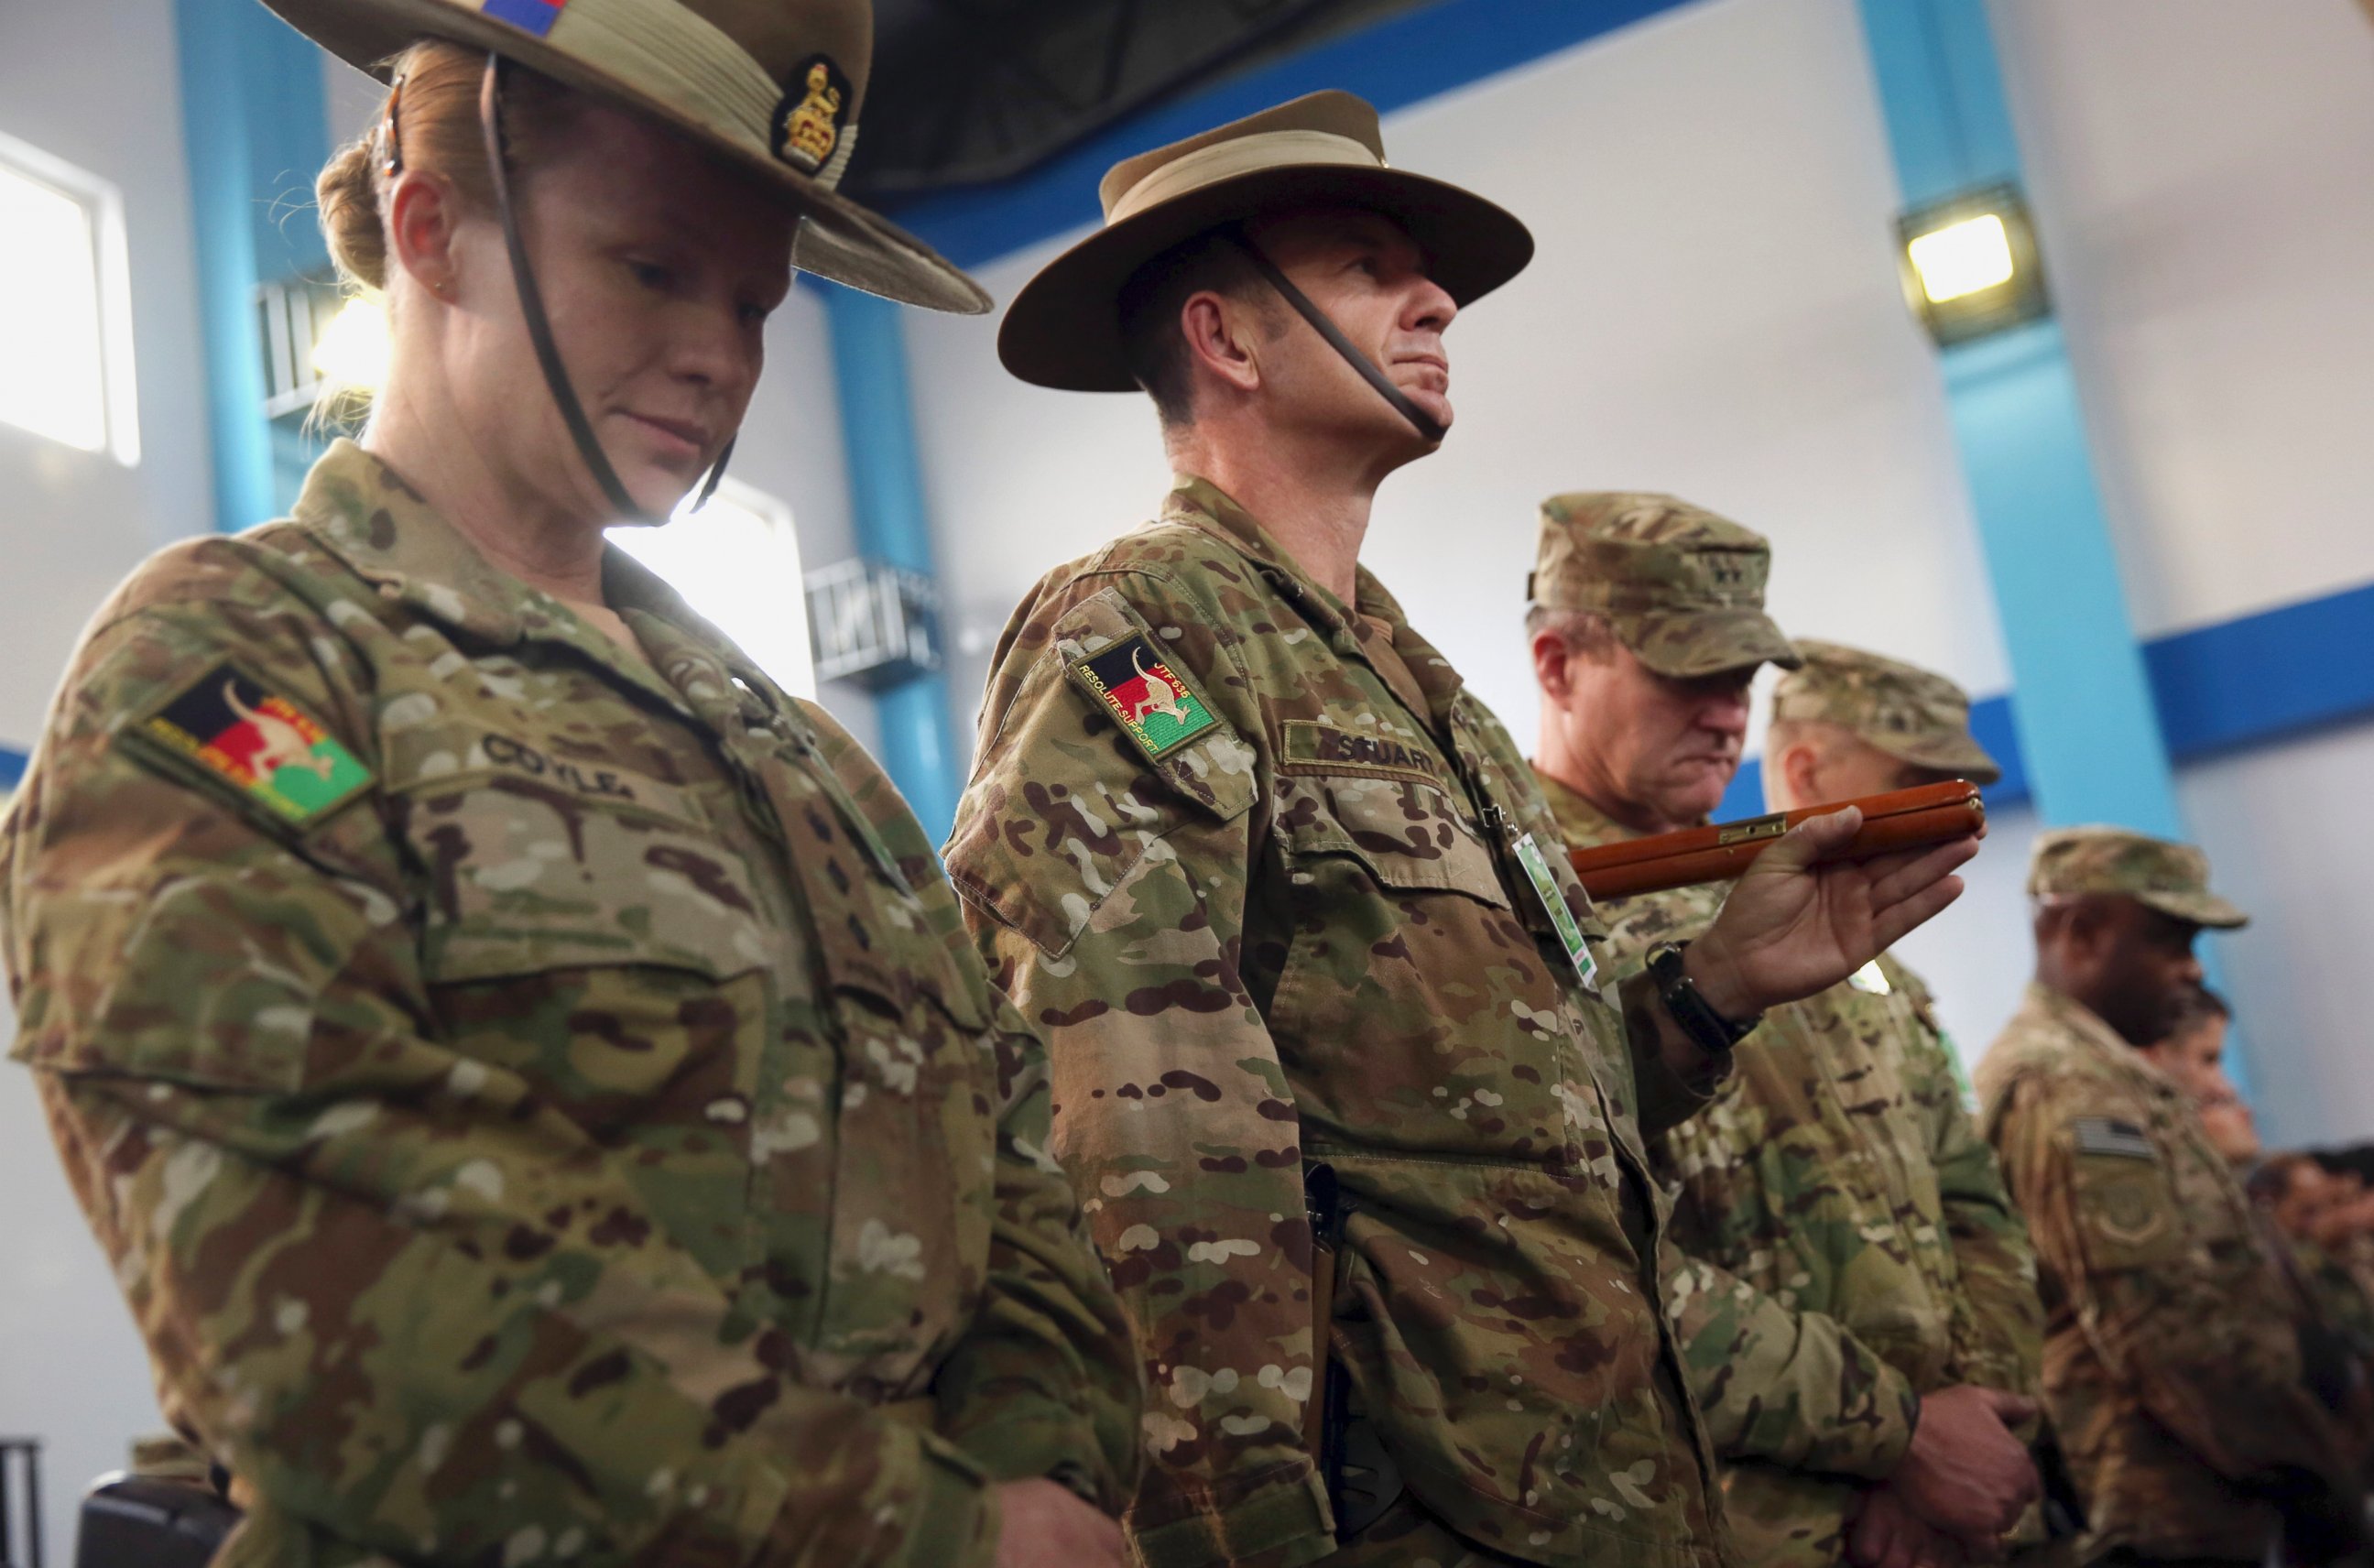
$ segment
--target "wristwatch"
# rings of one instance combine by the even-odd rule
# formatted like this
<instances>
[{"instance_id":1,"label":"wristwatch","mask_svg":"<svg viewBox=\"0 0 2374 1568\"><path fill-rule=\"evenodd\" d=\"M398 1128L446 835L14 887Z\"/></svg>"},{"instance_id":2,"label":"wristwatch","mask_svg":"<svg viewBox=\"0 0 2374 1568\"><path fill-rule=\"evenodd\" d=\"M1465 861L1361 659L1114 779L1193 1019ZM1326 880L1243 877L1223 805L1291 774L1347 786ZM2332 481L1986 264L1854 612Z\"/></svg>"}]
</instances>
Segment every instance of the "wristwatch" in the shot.
<instances>
[{"instance_id":1,"label":"wristwatch","mask_svg":"<svg viewBox=\"0 0 2374 1568\"><path fill-rule=\"evenodd\" d=\"M1763 1015L1760 1011L1741 1021L1726 1018L1706 1000L1686 973L1683 957L1686 943L1660 942L1650 949L1645 966L1669 1012L1687 1035L1706 1052L1716 1055L1727 1054L1761 1022Z\"/></svg>"}]
</instances>

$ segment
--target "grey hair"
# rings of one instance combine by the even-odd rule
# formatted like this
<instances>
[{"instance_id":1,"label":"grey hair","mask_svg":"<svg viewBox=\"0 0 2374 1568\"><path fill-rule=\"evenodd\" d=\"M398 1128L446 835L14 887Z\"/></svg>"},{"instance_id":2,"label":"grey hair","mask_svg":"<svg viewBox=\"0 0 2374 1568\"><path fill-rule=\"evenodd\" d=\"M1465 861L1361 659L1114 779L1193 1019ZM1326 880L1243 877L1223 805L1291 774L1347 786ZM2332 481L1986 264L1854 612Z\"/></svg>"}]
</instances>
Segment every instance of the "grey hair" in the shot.
<instances>
[{"instance_id":1,"label":"grey hair","mask_svg":"<svg viewBox=\"0 0 2374 1568\"><path fill-rule=\"evenodd\" d=\"M1546 631L1557 636L1570 654L1597 657L1616 642L1615 633L1605 615L1596 611L1545 606L1537 603L1528 606L1524 624L1528 644Z\"/></svg>"}]
</instances>

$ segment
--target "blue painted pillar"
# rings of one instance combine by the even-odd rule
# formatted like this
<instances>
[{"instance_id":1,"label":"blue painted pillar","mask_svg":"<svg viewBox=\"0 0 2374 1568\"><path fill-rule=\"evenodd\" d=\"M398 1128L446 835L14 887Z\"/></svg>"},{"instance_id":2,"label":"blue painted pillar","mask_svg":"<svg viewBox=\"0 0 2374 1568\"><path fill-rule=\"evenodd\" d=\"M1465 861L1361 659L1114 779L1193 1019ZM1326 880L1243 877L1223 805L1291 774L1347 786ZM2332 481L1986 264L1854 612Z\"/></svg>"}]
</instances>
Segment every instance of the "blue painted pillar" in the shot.
<instances>
[{"instance_id":1,"label":"blue painted pillar","mask_svg":"<svg viewBox=\"0 0 2374 1568\"><path fill-rule=\"evenodd\" d=\"M855 530L860 553L935 579L928 511L923 495L899 305L848 289L829 284L822 289L828 311ZM934 671L881 691L876 696L883 764L927 832L938 843L951 831L962 782L956 760L946 675Z\"/></svg>"},{"instance_id":2,"label":"blue painted pillar","mask_svg":"<svg viewBox=\"0 0 2374 1568\"><path fill-rule=\"evenodd\" d=\"M276 484L274 433L263 409L266 391L256 290L260 284L327 265L312 203L312 183L330 154L322 51L252 0L177 0L185 141L209 396L217 528L229 532L266 520L283 509L285 486Z\"/></svg>"},{"instance_id":3,"label":"blue painted pillar","mask_svg":"<svg viewBox=\"0 0 2374 1568\"><path fill-rule=\"evenodd\" d=\"M2013 723L2039 811L2048 824L2107 822L2168 838L2184 839L2168 755L2103 512L2074 374L2059 323L2049 318L1941 350L1941 371L2014 678ZM1858 0L1895 163L1908 208L1991 182L2021 183L2021 165L1983 0ZM2229 1041L2229 1070L2247 1093L2246 1056L2239 1029Z\"/></svg>"},{"instance_id":4,"label":"blue painted pillar","mask_svg":"<svg viewBox=\"0 0 2374 1568\"><path fill-rule=\"evenodd\" d=\"M2110 822L2163 836L2182 837L2168 760L2102 510L2071 367L2058 324L2051 318L1940 351L1951 413L2013 672L2016 728L2039 810L2049 823ZM1861 0L1862 14L1906 206L1920 206L1978 183L2020 181L2020 164L1982 0Z\"/></svg>"}]
</instances>

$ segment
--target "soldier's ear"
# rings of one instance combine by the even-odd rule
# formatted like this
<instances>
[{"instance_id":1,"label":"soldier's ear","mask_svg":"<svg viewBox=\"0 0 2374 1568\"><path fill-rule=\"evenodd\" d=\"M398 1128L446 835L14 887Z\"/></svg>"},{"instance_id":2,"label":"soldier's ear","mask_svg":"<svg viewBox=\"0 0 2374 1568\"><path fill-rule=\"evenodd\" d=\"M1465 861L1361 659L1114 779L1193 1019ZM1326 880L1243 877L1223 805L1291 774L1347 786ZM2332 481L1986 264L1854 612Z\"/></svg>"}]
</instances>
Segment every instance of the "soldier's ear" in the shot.
<instances>
[{"instance_id":1,"label":"soldier's ear","mask_svg":"<svg viewBox=\"0 0 2374 1568\"><path fill-rule=\"evenodd\" d=\"M445 176L417 168L406 168L396 176L388 196L389 282L392 287L400 273L424 291L448 302L455 300L462 277L456 237L461 215L458 192Z\"/></svg>"},{"instance_id":2,"label":"soldier's ear","mask_svg":"<svg viewBox=\"0 0 2374 1568\"><path fill-rule=\"evenodd\" d=\"M1819 779L1821 754L1817 747L1803 739L1793 739L1782 747L1777 760L1779 778L1786 791L1787 808L1827 802ZM1768 759L1768 767L1773 766L1773 760Z\"/></svg>"},{"instance_id":3,"label":"soldier's ear","mask_svg":"<svg viewBox=\"0 0 2374 1568\"><path fill-rule=\"evenodd\" d=\"M1239 392L1248 394L1259 388L1261 377L1255 348L1252 315L1241 302L1216 290L1205 289L1191 295L1181 306L1180 324L1191 370L1199 376L1208 376Z\"/></svg>"},{"instance_id":4,"label":"soldier's ear","mask_svg":"<svg viewBox=\"0 0 2374 1568\"><path fill-rule=\"evenodd\" d=\"M1568 638L1557 629L1548 628L1534 633L1531 643L1531 651L1538 685L1544 692L1554 700L1564 701L1571 695L1573 688L1573 671L1576 656Z\"/></svg>"}]
</instances>

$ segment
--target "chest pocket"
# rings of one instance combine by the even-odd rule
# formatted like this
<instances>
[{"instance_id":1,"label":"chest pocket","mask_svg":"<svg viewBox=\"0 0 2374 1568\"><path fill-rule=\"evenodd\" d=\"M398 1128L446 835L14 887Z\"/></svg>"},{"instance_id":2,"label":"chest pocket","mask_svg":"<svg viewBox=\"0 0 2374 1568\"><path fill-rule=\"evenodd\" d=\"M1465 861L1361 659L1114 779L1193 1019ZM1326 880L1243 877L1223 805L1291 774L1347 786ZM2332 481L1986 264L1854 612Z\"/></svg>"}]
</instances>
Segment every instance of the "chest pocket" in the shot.
<instances>
[{"instance_id":1,"label":"chest pocket","mask_svg":"<svg viewBox=\"0 0 2374 1568\"><path fill-rule=\"evenodd\" d=\"M1569 1022L1559 979L1531 933L1516 917L1492 854L1440 787L1411 779L1281 770L1276 773L1273 835L1283 864L1290 941L1269 1011L1272 1029L1287 1056L1308 1144L1535 1163L1562 1158L1570 1141L1561 1100Z\"/></svg>"},{"instance_id":2,"label":"chest pocket","mask_svg":"<svg viewBox=\"0 0 2374 1568\"><path fill-rule=\"evenodd\" d=\"M406 831L431 878L431 900L423 959L431 984L467 982L580 965L636 964L682 969L720 981L770 961L747 867L695 823L615 804L595 804L503 774L440 781L405 795Z\"/></svg>"},{"instance_id":3,"label":"chest pocket","mask_svg":"<svg viewBox=\"0 0 2374 1568\"><path fill-rule=\"evenodd\" d=\"M756 1071L755 1041L765 1032L765 971L773 956L747 867L697 824L614 803L599 804L505 775L446 778L398 796L400 820L430 885L420 948L432 1006L463 1049L522 1073L558 1107L598 1130L629 1116L664 1120L669 1100L679 1114L714 1122L729 1114L710 1109L725 1096L748 1096Z\"/></svg>"},{"instance_id":4,"label":"chest pocket","mask_svg":"<svg viewBox=\"0 0 2374 1568\"><path fill-rule=\"evenodd\" d=\"M463 1056L519 1075L543 1104L625 1158L627 1173L663 1228L714 1274L730 1274L747 1259L748 1132L773 1002L771 932L758 912L749 867L691 820L501 772L452 774L391 792L396 819L427 883L419 949L429 1004L442 1037Z\"/></svg>"},{"instance_id":5,"label":"chest pocket","mask_svg":"<svg viewBox=\"0 0 2374 1568\"><path fill-rule=\"evenodd\" d=\"M1307 775L1288 764L1281 769L1276 831L1298 859L1317 855L1347 855L1359 863L1381 887L1400 891L1451 891L1504 912L1511 907L1492 854L1440 786L1409 779L1358 774Z\"/></svg>"}]
</instances>

